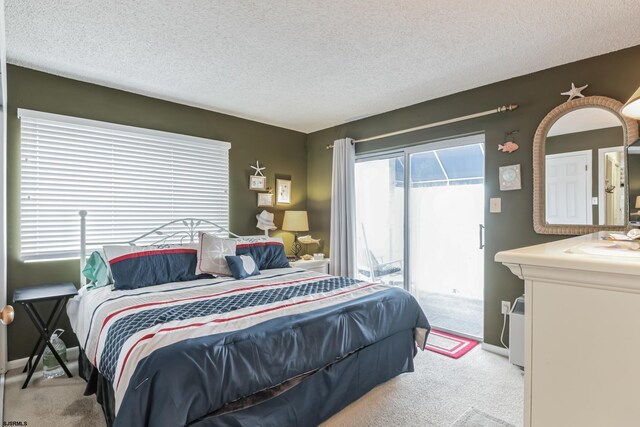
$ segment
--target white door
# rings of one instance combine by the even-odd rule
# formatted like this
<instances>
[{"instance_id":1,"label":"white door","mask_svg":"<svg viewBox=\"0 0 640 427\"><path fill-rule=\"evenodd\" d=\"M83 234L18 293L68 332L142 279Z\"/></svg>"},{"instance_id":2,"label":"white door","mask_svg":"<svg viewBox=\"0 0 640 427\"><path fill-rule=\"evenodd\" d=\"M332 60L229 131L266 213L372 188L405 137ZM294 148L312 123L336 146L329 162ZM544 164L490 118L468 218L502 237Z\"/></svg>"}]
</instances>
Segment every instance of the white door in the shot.
<instances>
[{"instance_id":1,"label":"white door","mask_svg":"<svg viewBox=\"0 0 640 427\"><path fill-rule=\"evenodd\" d=\"M546 186L546 221L550 224L591 224L592 218L592 207L591 203L592 183L591 172L592 154L590 150L571 152L545 156Z\"/></svg>"}]
</instances>

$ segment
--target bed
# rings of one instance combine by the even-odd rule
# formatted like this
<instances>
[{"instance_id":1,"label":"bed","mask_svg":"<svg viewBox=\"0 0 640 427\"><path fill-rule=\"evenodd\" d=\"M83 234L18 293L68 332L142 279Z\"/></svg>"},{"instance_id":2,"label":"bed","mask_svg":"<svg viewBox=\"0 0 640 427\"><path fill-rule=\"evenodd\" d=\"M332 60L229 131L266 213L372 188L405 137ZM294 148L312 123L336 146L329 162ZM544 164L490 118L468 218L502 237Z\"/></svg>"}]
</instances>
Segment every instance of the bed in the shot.
<instances>
[{"instance_id":1,"label":"bed","mask_svg":"<svg viewBox=\"0 0 640 427\"><path fill-rule=\"evenodd\" d=\"M167 283L135 289L121 290L108 286L95 289L81 288L78 296L69 303L67 311L80 345L80 374L87 382L86 394L96 394L109 426L254 426L317 425L379 384L404 372L413 372L413 359L418 349L424 349L430 326L416 300L401 288L293 268L274 268L240 280L225 276ZM83 224L81 253L85 256L85 228Z\"/></svg>"}]
</instances>

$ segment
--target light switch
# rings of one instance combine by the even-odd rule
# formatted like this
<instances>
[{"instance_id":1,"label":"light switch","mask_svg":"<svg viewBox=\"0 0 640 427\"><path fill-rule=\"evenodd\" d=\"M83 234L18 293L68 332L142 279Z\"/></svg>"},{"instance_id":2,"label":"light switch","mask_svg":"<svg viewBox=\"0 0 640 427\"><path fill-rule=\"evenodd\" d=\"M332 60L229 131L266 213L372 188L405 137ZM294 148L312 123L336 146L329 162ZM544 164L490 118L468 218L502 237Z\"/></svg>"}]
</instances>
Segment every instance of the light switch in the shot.
<instances>
[{"instance_id":1,"label":"light switch","mask_svg":"<svg viewBox=\"0 0 640 427\"><path fill-rule=\"evenodd\" d=\"M490 198L490 213L501 213L501 198Z\"/></svg>"},{"instance_id":2,"label":"light switch","mask_svg":"<svg viewBox=\"0 0 640 427\"><path fill-rule=\"evenodd\" d=\"M598 205L598 197L592 197L592 205Z\"/></svg>"}]
</instances>

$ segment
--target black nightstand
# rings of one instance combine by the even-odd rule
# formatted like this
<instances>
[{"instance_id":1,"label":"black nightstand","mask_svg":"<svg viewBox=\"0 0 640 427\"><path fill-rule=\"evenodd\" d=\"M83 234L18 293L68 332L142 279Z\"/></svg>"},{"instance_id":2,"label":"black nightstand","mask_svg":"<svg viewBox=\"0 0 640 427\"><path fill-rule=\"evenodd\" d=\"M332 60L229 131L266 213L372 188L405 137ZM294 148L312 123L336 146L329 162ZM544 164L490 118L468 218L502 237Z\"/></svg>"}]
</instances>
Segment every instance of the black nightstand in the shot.
<instances>
[{"instance_id":1,"label":"black nightstand","mask_svg":"<svg viewBox=\"0 0 640 427\"><path fill-rule=\"evenodd\" d=\"M17 289L14 293L13 302L21 304L25 309L30 318L40 335L34 347L23 372L29 371L22 388L26 388L44 352L46 345L51 350L54 356L69 378L73 376L72 375L56 351L50 341L50 333L55 329L66 303L69 298L74 296L78 293L74 284L70 283L56 284ZM33 304L44 301L56 301L53 309L45 323ZM34 363L32 363L33 356L37 356Z\"/></svg>"}]
</instances>

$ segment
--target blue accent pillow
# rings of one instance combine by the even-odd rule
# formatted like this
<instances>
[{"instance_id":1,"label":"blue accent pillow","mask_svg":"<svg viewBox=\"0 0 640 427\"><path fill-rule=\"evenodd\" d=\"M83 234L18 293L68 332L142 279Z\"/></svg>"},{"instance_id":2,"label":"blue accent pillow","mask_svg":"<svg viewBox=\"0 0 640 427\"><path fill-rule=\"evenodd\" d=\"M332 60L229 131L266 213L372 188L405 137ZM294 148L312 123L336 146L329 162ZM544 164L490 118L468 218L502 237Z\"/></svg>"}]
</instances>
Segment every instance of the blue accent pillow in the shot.
<instances>
[{"instance_id":1,"label":"blue accent pillow","mask_svg":"<svg viewBox=\"0 0 640 427\"><path fill-rule=\"evenodd\" d=\"M250 276L259 275L260 271L255 261L251 255L241 255L239 256L225 256L228 266L232 274L235 279L243 279Z\"/></svg>"},{"instance_id":2,"label":"blue accent pillow","mask_svg":"<svg viewBox=\"0 0 640 427\"><path fill-rule=\"evenodd\" d=\"M290 266L284 250L284 245L281 239L277 238L242 238L236 245L236 255L251 255L258 266L259 270L279 268L289 268Z\"/></svg>"},{"instance_id":3,"label":"blue accent pillow","mask_svg":"<svg viewBox=\"0 0 640 427\"><path fill-rule=\"evenodd\" d=\"M133 289L173 282L196 280L203 277L195 274L197 259L197 248L193 245L166 245L157 247L151 246L143 247L121 246L104 246L104 252L109 264L113 278L115 290Z\"/></svg>"}]
</instances>

